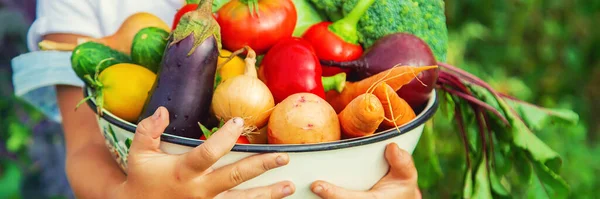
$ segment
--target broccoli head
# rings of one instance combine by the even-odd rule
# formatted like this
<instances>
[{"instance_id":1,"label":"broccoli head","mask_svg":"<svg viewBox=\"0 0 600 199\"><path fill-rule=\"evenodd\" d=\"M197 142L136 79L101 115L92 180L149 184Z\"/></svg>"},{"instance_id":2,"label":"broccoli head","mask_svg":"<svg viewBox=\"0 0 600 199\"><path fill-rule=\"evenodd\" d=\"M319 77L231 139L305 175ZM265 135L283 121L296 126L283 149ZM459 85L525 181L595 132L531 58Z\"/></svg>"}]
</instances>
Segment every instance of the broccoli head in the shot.
<instances>
[{"instance_id":1,"label":"broccoli head","mask_svg":"<svg viewBox=\"0 0 600 199\"><path fill-rule=\"evenodd\" d=\"M447 48L448 37L447 33L446 18L444 12L444 4L443 0L377 0L367 11L365 15L363 15L358 24L359 40L365 48L369 47L378 39L388 34L399 32L405 32L413 34L424 40L430 47L434 53L438 61L445 61ZM322 10L330 16L330 20L334 21L339 19L339 17L332 18L331 16L343 16L347 14L352 10L359 0L311 0L317 8Z\"/></svg>"}]
</instances>

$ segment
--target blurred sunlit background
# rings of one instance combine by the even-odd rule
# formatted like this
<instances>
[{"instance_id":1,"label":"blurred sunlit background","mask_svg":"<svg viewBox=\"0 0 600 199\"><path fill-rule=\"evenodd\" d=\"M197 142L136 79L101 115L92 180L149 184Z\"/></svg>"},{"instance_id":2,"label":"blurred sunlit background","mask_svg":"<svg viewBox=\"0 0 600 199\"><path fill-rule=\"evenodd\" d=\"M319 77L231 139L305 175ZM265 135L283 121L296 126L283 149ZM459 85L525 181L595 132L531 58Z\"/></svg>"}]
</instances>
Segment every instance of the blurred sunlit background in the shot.
<instances>
[{"instance_id":1,"label":"blurred sunlit background","mask_svg":"<svg viewBox=\"0 0 600 199\"><path fill-rule=\"evenodd\" d=\"M523 100L547 107L572 109L580 115L580 123L575 126L550 128L536 135L558 152L563 157L563 168L561 174L571 187L571 198L598 198L600 183L600 148L598 144L600 137L600 27L600 1L526 0L484 1L468 0L464 1L448 0L446 4L447 21L449 32L449 42L448 62L460 67L491 83L498 90L515 96ZM64 150L61 126L48 120L44 115L13 95L10 59L26 51L25 35L35 16L35 0L0 0L0 198L73 198L64 173ZM428 171L422 167L427 158L418 157L421 153L416 153L420 184L426 198L449 198L462 190L461 183L455 183L463 174L459 172L464 164L464 155L453 124L444 117L436 116L436 127L435 154L442 167L435 171ZM526 198L517 194L515 198Z\"/></svg>"}]
</instances>

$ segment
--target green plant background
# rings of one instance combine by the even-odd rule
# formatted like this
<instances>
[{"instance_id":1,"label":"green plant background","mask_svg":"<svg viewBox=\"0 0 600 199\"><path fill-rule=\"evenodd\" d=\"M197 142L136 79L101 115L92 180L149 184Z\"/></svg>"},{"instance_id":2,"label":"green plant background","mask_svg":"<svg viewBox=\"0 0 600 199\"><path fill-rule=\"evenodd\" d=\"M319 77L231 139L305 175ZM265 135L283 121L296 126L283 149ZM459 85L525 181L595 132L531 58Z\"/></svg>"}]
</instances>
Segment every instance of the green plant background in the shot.
<instances>
[{"instance_id":1,"label":"green plant background","mask_svg":"<svg viewBox=\"0 0 600 199\"><path fill-rule=\"evenodd\" d=\"M571 188L570 198L594 198L600 195L600 165L598 140L600 136L600 29L600 2L591 0L568 1L558 0L507 0L503 1L449 0L445 3L450 42L447 62L460 67L482 78L498 90L515 96L523 100L546 107L572 109L580 115L580 122L575 126L557 126L535 133L563 157L562 175ZM0 92L0 198L72 198L64 173L64 150L60 125L51 122L40 113L16 97L12 94L10 59L19 54L27 51L24 41L27 29L35 15L35 0L0 0ZM425 198L452 198L462 190L462 171L465 166L463 146L452 120L448 119L439 112L434 119L433 133L429 135L432 139L431 145L421 143L414 156L419 172L419 182ZM525 193L513 192L515 198L528 198Z\"/></svg>"}]
</instances>

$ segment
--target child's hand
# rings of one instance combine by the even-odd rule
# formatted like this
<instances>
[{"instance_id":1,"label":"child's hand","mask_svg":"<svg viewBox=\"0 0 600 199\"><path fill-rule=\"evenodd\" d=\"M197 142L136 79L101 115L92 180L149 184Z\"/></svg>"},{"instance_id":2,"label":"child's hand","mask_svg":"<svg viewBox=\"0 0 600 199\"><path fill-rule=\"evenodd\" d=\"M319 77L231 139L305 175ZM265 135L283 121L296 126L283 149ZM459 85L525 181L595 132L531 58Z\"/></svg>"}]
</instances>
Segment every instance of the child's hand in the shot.
<instances>
[{"instance_id":1,"label":"child's hand","mask_svg":"<svg viewBox=\"0 0 600 199\"><path fill-rule=\"evenodd\" d=\"M210 168L216 161L231 150L242 131L243 125L243 119L237 118L228 121L223 127L204 143L185 154L177 155L169 155L159 150L160 136L169 123L169 113L164 107L160 107L153 116L145 119L138 124L129 155L128 162L128 174L127 179L117 190L117 196L125 198L266 198L282 198L292 194L295 189L291 182L280 182L266 187L262 187L246 190L229 190L241 183L257 176L271 169L286 165L290 158L285 154L263 154L249 157L240 161L215 170Z\"/></svg>"},{"instance_id":2,"label":"child's hand","mask_svg":"<svg viewBox=\"0 0 600 199\"><path fill-rule=\"evenodd\" d=\"M366 192L353 191L344 189L323 181L317 181L312 184L311 189L316 194L325 199L370 199L412 199L421 198L421 194L418 189L417 182L418 175L411 156L408 152L402 150L394 143L388 145L386 148L385 157L390 165L390 169L387 175L382 178L377 184L373 186L371 190Z\"/></svg>"}]
</instances>

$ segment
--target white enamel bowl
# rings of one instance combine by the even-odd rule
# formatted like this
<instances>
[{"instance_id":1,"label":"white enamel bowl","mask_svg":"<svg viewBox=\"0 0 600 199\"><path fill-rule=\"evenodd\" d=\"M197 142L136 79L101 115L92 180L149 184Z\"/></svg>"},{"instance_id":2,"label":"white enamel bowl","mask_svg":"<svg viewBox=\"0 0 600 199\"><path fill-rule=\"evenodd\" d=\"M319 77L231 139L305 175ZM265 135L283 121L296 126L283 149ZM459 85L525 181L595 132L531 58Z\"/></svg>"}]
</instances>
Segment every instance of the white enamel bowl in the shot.
<instances>
[{"instance_id":1,"label":"white enamel bowl","mask_svg":"<svg viewBox=\"0 0 600 199\"><path fill-rule=\"evenodd\" d=\"M338 141L329 143L298 145L253 145L237 144L231 151L212 166L217 168L257 153L280 152L287 152L291 158L288 165L273 170L239 185L234 189L244 189L268 185L285 180L291 180L296 185L296 192L288 198L310 199L319 198L310 191L310 184L317 180L324 180L348 189L359 190L367 190L383 177L388 170L388 165L384 158L384 151L387 144L394 142L403 149L412 153L416 146L423 131L424 123L432 117L437 108L437 97L434 89L424 110L418 113L415 119L400 127L400 133L395 129L388 130L366 137ZM135 125L118 118L105 110L103 115L97 119L105 138L107 146L112 152L114 157L124 171L126 168L128 149L135 131ZM161 137L161 149L165 152L171 154L182 154L203 143L203 140L191 139L164 133ZM92 109L96 111L95 102L91 99L88 103ZM91 90L86 89L86 97Z\"/></svg>"}]
</instances>

